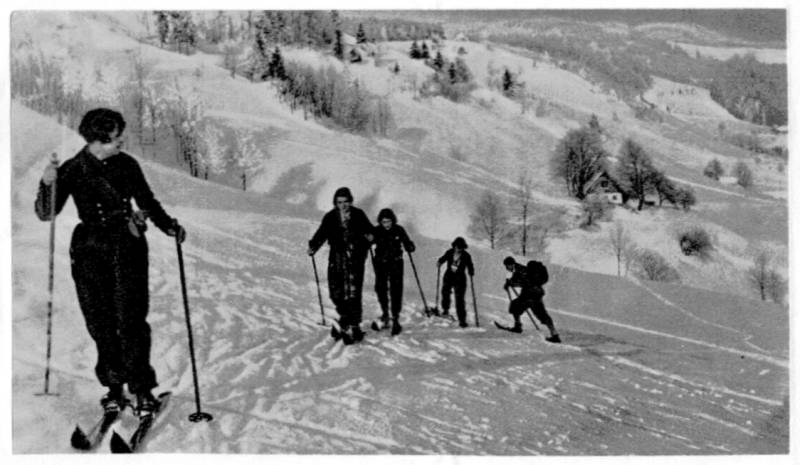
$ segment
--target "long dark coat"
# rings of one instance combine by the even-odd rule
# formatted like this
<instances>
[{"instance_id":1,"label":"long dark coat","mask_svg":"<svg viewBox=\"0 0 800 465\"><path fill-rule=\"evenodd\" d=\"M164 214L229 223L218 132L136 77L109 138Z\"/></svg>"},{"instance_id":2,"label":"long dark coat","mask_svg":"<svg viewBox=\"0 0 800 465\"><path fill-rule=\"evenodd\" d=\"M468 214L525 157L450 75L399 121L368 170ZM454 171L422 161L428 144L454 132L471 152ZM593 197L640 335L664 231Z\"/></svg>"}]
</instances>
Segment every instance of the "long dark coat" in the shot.
<instances>
[{"instance_id":1,"label":"long dark coat","mask_svg":"<svg viewBox=\"0 0 800 465\"><path fill-rule=\"evenodd\" d=\"M329 246L328 283L331 300L339 307L347 302L360 302L362 293L365 261L370 244L367 234L373 234L373 227L363 210L355 207L349 207L350 216L348 221L342 221L339 210L335 208L326 213L318 229L309 242L309 247L314 251L318 250L327 240Z\"/></svg>"}]
</instances>

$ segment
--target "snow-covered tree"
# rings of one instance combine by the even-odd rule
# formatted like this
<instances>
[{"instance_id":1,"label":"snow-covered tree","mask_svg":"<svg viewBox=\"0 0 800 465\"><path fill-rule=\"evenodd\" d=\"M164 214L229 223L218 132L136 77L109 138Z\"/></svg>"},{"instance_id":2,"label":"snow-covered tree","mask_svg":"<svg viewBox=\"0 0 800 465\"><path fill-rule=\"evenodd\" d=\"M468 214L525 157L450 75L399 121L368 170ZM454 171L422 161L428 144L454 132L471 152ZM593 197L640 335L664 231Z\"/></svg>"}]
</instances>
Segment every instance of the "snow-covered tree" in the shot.
<instances>
[{"instance_id":1,"label":"snow-covered tree","mask_svg":"<svg viewBox=\"0 0 800 465\"><path fill-rule=\"evenodd\" d=\"M226 159L227 147L223 142L223 132L218 128L207 122L203 127L199 133L198 165L203 172L204 179L208 179L209 172L213 174L220 174L225 171L228 160Z\"/></svg>"},{"instance_id":2,"label":"snow-covered tree","mask_svg":"<svg viewBox=\"0 0 800 465\"><path fill-rule=\"evenodd\" d=\"M246 192L248 175L263 162L265 156L256 143L255 137L253 133L250 129L242 128L234 128L235 136L237 147L234 157L234 162L237 168L241 173L242 187Z\"/></svg>"}]
</instances>

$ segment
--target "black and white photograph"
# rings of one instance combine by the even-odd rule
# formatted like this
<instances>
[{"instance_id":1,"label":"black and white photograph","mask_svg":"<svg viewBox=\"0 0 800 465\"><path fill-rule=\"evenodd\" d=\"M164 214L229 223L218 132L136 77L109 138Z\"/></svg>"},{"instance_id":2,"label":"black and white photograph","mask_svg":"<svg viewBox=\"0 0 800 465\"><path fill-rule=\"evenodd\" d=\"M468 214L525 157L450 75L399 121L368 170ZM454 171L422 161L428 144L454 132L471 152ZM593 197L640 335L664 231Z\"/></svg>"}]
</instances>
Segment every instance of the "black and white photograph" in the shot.
<instances>
[{"instance_id":1,"label":"black and white photograph","mask_svg":"<svg viewBox=\"0 0 800 465\"><path fill-rule=\"evenodd\" d=\"M8 347L8 454L46 459L87 454L201 454L218 460L238 456L374 459L390 456L424 459L657 456L736 460L757 455L778 465L797 458L793 439L790 262L790 144L791 5L770 3L722 8L619 7L612 3L548 8L419 4L380 9L272 3L241 9L217 5L160 11L131 4L92 8L8 10L8 203L7 269L2 332Z\"/></svg>"}]
</instances>

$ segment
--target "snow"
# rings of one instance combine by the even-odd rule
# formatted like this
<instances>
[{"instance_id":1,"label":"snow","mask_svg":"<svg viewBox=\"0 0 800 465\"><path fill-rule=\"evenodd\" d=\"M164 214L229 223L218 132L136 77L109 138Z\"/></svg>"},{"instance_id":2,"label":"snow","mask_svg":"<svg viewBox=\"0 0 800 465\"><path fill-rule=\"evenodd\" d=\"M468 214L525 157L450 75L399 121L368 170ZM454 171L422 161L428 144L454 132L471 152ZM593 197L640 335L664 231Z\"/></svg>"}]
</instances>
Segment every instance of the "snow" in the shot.
<instances>
[{"instance_id":1,"label":"snow","mask_svg":"<svg viewBox=\"0 0 800 465\"><path fill-rule=\"evenodd\" d=\"M757 61L767 64L786 64L787 60L787 49L744 47L715 47L679 42L671 42L675 45L681 48L692 56L699 52L701 56L710 57L723 61L731 58L736 55L742 56L749 55L753 55Z\"/></svg>"},{"instance_id":2,"label":"snow","mask_svg":"<svg viewBox=\"0 0 800 465\"><path fill-rule=\"evenodd\" d=\"M205 63L201 76L192 78L206 99L210 114L234 127L246 127L265 136L267 154L246 192L195 178L136 154L158 199L189 231L184 250L203 405L216 419L208 425L185 422L195 405L173 241L155 228L150 228L152 359L161 387L175 392L171 408L147 448L148 452L310 454L603 455L784 454L788 453L789 313L785 307L755 300L743 284L747 249L761 239L734 225L710 220L735 204L743 217L764 208L785 209L786 203L715 185L691 173L712 156L731 156L722 148L711 149L630 117L624 103L597 93L589 81L540 61L535 69L528 58L505 49L487 50L482 43L446 43L448 53L466 46L468 64L481 82L491 59L496 66L523 67L527 88L565 107L544 118L520 118L518 105L482 84L468 103L456 104L440 98L419 101L400 89L391 96L399 133L425 135L419 139L361 137L324 126L281 104L269 84L251 84L210 66L211 56L180 57L152 47L140 47L159 69L187 77ZM556 140L588 112L597 112L615 143L623 127L653 143L680 181L698 187L699 205L689 215L667 207L638 213L617 208L612 215L626 224L636 244L659 251L681 272L684 284L664 285L616 277L616 264L605 245L609 222L594 231L573 228L552 238L546 251L551 275L545 301L566 344L550 345L525 321L521 336L493 330L491 319L508 322L501 263L508 250L490 250L468 237L477 269L475 287L482 326L459 330L445 320L424 318L419 293L407 262L401 336L370 332L362 345L344 347L331 341L320 322L317 289L305 247L337 187L348 184L371 219L381 206L393 207L419 247L414 258L427 299L434 297L435 261L454 237L467 231L472 202L485 189L495 189L507 198L522 165L534 172L536 205L578 211L577 203L565 198L544 168ZM41 388L48 229L31 211L40 174L53 150L64 160L81 147L80 137L49 119L14 103L11 108L13 310L12 315L12 444L14 453L69 453L66 437L76 417L85 425L95 416L102 389L93 376L94 347L85 330L70 275L68 252L71 230L78 220L71 201L58 219L56 240L53 387L62 396L33 403L30 396ZM134 45L105 26L105 19L76 14L54 13L13 24L20 33L40 24L57 54L57 23L77 24L103 35L93 40L125 49ZM714 263L702 263L680 255L674 236L678 226L703 224L717 239ZM349 68L376 89L393 81L386 70L367 64ZM394 43L386 50L407 72L428 73L427 68L404 57L407 43ZM372 289L374 278L368 266L364 296L365 322L380 314ZM335 318L325 283L326 253L317 255L326 319ZM92 57L93 41L83 41L71 53ZM307 51L295 51L297 58L321 63L328 59ZM455 160L447 154L452 144L464 149L466 160ZM767 191L786 192L785 183ZM624 120L610 123L614 111ZM725 118L710 108L708 117Z\"/></svg>"}]
</instances>

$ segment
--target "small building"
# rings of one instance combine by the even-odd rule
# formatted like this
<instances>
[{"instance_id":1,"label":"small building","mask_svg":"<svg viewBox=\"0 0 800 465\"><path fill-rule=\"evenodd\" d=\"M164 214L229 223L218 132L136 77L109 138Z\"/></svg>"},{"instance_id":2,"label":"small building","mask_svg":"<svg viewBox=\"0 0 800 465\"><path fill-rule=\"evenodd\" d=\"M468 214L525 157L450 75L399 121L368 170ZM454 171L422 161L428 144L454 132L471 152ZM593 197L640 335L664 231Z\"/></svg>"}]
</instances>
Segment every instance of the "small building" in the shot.
<instances>
[{"instance_id":1,"label":"small building","mask_svg":"<svg viewBox=\"0 0 800 465\"><path fill-rule=\"evenodd\" d=\"M617 205L622 205L627 202L628 197L625 191L617 180L604 169L595 175L586 187L586 191L589 196L605 198L608 202Z\"/></svg>"}]
</instances>

